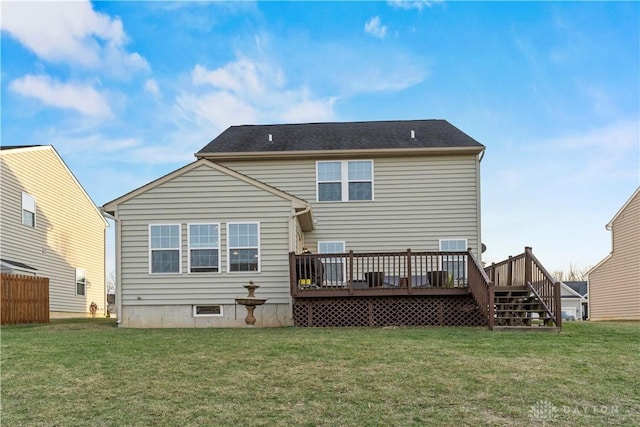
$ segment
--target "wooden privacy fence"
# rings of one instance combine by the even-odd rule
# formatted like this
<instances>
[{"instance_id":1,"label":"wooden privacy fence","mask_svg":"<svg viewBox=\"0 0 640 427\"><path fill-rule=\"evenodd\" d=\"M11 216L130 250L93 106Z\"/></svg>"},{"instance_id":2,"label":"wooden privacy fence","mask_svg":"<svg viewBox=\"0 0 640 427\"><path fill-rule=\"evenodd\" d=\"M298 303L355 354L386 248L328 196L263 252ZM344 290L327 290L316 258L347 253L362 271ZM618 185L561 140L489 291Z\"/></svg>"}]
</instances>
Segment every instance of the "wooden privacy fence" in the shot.
<instances>
[{"instance_id":1,"label":"wooden privacy fence","mask_svg":"<svg viewBox=\"0 0 640 427\"><path fill-rule=\"evenodd\" d=\"M2 325L29 323L45 323L49 322L49 279L44 277L35 277L2 273L0 276L0 316Z\"/></svg>"}]
</instances>

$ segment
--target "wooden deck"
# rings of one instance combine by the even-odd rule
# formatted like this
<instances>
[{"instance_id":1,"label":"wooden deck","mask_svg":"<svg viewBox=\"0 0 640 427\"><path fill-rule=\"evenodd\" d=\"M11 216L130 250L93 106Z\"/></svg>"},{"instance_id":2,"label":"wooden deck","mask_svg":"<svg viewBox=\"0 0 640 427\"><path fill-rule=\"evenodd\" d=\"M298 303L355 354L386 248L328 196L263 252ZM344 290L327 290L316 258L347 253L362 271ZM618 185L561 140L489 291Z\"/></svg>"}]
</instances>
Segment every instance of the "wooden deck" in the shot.
<instances>
[{"instance_id":1,"label":"wooden deck","mask_svg":"<svg viewBox=\"0 0 640 427\"><path fill-rule=\"evenodd\" d=\"M487 302L488 292L480 293L483 300L477 301L473 289L487 289L488 279L470 251L464 252L407 252L387 253L297 254L290 254L291 291L294 301L294 323L299 326L357 326L418 325L487 326Z\"/></svg>"},{"instance_id":2,"label":"wooden deck","mask_svg":"<svg viewBox=\"0 0 640 427\"><path fill-rule=\"evenodd\" d=\"M313 254L290 254L290 288L294 309L294 323L298 326L355 326L420 325L505 327L533 327L534 312L548 329L560 330L561 323L560 287L533 255L530 248L525 248L525 253L483 269L471 250L463 252L400 252Z\"/></svg>"}]
</instances>

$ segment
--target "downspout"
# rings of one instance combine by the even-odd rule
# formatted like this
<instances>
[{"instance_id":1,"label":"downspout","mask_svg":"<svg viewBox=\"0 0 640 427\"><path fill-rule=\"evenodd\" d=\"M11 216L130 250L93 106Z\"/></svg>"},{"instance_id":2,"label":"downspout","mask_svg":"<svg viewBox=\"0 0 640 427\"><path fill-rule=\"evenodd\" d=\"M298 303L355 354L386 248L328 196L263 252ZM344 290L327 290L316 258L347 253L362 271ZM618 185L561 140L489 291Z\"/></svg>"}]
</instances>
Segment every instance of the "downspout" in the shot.
<instances>
[{"instance_id":1,"label":"downspout","mask_svg":"<svg viewBox=\"0 0 640 427\"><path fill-rule=\"evenodd\" d=\"M478 256L478 261L482 267L482 233L481 226L482 228L481 213L481 177L480 164L484 156L485 152L483 149L478 157L478 161L476 166L477 186L477 243L478 247L476 249Z\"/></svg>"},{"instance_id":2,"label":"downspout","mask_svg":"<svg viewBox=\"0 0 640 427\"><path fill-rule=\"evenodd\" d=\"M311 211L311 206L308 202L305 207L302 211L298 212L294 212L291 217L290 228L290 250L295 252L296 240L296 232L295 221L298 216L303 215Z\"/></svg>"},{"instance_id":3,"label":"downspout","mask_svg":"<svg viewBox=\"0 0 640 427\"><path fill-rule=\"evenodd\" d=\"M108 310L108 302L107 293L108 295L107 286L108 282L107 259L107 232L110 227L107 221L107 224L104 229L103 234L103 264L104 276L103 299L103 303L104 317L106 317ZM103 211L103 216L106 216Z\"/></svg>"},{"instance_id":4,"label":"downspout","mask_svg":"<svg viewBox=\"0 0 640 427\"><path fill-rule=\"evenodd\" d=\"M117 215L117 211L113 213L116 215L111 215L103 211L104 214L115 222L115 270L116 276L115 280L116 290L116 307L117 325L120 326L122 319L122 301L121 278L120 236L121 224Z\"/></svg>"},{"instance_id":5,"label":"downspout","mask_svg":"<svg viewBox=\"0 0 640 427\"><path fill-rule=\"evenodd\" d=\"M289 225L290 233L290 252L295 252L297 240L296 239L296 233L297 227L296 220L298 216L303 215L311 211L311 206L308 202L305 207L302 211L293 213L290 218L290 227ZM294 324L293 307L294 305L293 296L289 290L289 306L288 315L290 319L291 324ZM291 281L291 277L289 277L289 281Z\"/></svg>"}]
</instances>

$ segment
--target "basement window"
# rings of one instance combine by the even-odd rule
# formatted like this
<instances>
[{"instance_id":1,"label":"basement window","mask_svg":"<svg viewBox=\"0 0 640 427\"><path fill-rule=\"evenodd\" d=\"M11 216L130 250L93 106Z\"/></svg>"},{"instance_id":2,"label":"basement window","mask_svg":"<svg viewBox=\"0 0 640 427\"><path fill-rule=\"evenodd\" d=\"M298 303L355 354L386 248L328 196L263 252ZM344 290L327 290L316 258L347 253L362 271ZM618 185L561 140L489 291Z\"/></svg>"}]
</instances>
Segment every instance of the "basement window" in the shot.
<instances>
[{"instance_id":1,"label":"basement window","mask_svg":"<svg viewBox=\"0 0 640 427\"><path fill-rule=\"evenodd\" d=\"M193 305L193 317L223 317L223 309L221 305Z\"/></svg>"}]
</instances>

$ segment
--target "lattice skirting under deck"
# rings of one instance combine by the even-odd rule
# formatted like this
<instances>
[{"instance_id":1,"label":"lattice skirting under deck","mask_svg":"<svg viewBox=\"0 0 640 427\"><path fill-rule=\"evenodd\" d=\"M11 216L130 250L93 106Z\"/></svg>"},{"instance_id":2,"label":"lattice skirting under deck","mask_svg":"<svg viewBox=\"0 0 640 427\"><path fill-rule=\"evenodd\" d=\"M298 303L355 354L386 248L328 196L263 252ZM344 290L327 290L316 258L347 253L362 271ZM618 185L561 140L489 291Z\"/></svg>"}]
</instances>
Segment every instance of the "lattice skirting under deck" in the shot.
<instances>
[{"instance_id":1,"label":"lattice skirting under deck","mask_svg":"<svg viewBox=\"0 0 640 427\"><path fill-rule=\"evenodd\" d=\"M466 296L422 296L400 297L363 297L331 298L294 298L294 322L296 326L307 327L371 326L487 326L487 319L470 295Z\"/></svg>"}]
</instances>

